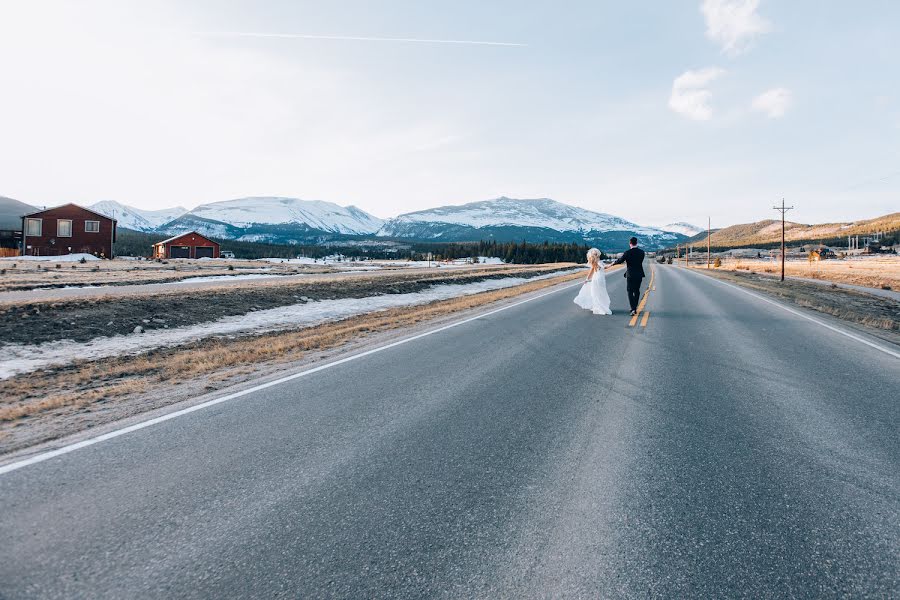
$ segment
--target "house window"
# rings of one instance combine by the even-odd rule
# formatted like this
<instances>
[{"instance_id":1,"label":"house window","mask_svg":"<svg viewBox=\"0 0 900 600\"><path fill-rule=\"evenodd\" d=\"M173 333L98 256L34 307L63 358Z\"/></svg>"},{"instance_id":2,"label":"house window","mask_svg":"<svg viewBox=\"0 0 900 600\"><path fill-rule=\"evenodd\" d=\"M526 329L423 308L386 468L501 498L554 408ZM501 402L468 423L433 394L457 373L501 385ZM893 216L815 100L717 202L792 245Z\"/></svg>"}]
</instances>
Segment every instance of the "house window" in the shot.
<instances>
[{"instance_id":1,"label":"house window","mask_svg":"<svg viewBox=\"0 0 900 600\"><path fill-rule=\"evenodd\" d=\"M92 233L98 233L100 229L100 222L96 221L86 220L85 223L85 232Z\"/></svg>"},{"instance_id":2,"label":"house window","mask_svg":"<svg viewBox=\"0 0 900 600\"><path fill-rule=\"evenodd\" d=\"M26 236L36 236L38 237L42 235L42 219L28 218L26 221Z\"/></svg>"},{"instance_id":3,"label":"house window","mask_svg":"<svg viewBox=\"0 0 900 600\"><path fill-rule=\"evenodd\" d=\"M58 219L57 222L58 226L57 237L72 237L72 220L68 219Z\"/></svg>"}]
</instances>

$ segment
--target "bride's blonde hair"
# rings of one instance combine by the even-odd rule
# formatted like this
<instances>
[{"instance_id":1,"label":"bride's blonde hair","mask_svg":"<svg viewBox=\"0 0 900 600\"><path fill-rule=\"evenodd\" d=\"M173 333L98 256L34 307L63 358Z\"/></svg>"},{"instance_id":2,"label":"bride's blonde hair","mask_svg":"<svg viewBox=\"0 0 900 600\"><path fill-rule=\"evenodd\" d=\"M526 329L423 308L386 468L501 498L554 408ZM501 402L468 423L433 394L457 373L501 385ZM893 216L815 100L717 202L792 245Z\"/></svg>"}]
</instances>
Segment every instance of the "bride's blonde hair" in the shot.
<instances>
[{"instance_id":1,"label":"bride's blonde hair","mask_svg":"<svg viewBox=\"0 0 900 600\"><path fill-rule=\"evenodd\" d=\"M591 248L587 253L586 257L589 264L599 264L601 256L601 252L596 248Z\"/></svg>"}]
</instances>

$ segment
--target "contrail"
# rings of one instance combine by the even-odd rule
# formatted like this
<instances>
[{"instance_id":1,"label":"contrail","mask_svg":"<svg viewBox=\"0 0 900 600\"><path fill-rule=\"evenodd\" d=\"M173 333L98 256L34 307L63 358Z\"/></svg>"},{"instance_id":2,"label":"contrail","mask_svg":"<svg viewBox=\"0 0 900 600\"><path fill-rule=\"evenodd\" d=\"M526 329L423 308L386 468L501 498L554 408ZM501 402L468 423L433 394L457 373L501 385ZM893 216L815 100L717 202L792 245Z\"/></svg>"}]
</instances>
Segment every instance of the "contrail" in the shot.
<instances>
[{"instance_id":1,"label":"contrail","mask_svg":"<svg viewBox=\"0 0 900 600\"><path fill-rule=\"evenodd\" d=\"M504 42L469 40L430 39L408 38L365 37L361 36L338 36L283 33L237 32L209 32L197 31L192 34L202 36L234 37L271 38L326 40L355 41L394 42L409 43L449 44L468 45L502 46L511 47L527 47L527 44L510 42Z\"/></svg>"}]
</instances>

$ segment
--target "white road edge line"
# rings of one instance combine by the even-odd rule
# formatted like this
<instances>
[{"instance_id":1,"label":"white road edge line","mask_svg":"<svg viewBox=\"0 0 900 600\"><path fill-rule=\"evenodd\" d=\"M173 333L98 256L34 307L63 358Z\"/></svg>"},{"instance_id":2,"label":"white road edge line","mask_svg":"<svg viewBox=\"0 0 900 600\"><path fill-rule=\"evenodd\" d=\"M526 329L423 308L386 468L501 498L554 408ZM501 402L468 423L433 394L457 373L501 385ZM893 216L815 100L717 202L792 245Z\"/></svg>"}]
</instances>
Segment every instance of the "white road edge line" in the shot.
<instances>
[{"instance_id":1,"label":"white road edge line","mask_svg":"<svg viewBox=\"0 0 900 600\"><path fill-rule=\"evenodd\" d=\"M900 359L900 353L865 339L838 327L833 326L813 317L791 308L777 301L762 296L733 284L709 276L708 278L718 283L734 289L764 302L768 303L839 334L864 344L896 358ZM694 273L695 275L704 276L702 273Z\"/></svg>"},{"instance_id":2,"label":"white road edge line","mask_svg":"<svg viewBox=\"0 0 900 600\"><path fill-rule=\"evenodd\" d=\"M1 475L35 464L136 431L216 405L232 400L290 381L297 379L386 350L492 315L582 284L568 285L483 313L369 350L340 359L303 371L183 409L53 450L38 454L29 458L0 467Z\"/></svg>"}]
</instances>

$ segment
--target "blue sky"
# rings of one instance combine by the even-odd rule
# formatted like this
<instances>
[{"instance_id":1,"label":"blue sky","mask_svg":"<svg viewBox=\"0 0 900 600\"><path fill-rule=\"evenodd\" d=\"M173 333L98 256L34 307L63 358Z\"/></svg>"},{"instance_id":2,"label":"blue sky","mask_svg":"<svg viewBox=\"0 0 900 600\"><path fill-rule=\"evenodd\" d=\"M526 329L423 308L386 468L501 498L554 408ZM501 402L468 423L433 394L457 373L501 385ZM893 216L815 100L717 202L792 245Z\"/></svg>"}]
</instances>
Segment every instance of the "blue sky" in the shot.
<instances>
[{"instance_id":1,"label":"blue sky","mask_svg":"<svg viewBox=\"0 0 900 600\"><path fill-rule=\"evenodd\" d=\"M900 2L704 0L652 2L297 1L171 2L0 0L0 194L37 204L112 199L147 209L196 204L249 195L281 195L354 204L382 218L439 204L457 204L499 196L551 198L647 224L686 221L722 225L774 217L771 206L783 196L797 208L791 217L806 222L859 219L900 209ZM502 42L517 46L240 35L273 33L318 36Z\"/></svg>"}]
</instances>

